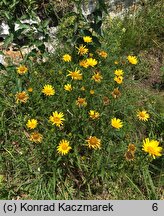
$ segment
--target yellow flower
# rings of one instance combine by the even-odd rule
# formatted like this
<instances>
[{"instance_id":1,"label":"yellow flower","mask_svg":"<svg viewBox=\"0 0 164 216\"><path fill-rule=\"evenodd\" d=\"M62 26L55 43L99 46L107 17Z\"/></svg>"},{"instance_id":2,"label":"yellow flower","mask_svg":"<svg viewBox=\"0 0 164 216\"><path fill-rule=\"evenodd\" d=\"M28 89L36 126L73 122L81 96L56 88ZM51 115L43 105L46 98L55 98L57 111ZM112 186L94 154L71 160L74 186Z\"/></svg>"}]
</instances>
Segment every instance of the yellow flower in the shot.
<instances>
[{"instance_id":1,"label":"yellow flower","mask_svg":"<svg viewBox=\"0 0 164 216\"><path fill-rule=\"evenodd\" d=\"M90 92L91 96L92 95L96 92L95 91L91 89Z\"/></svg>"},{"instance_id":2,"label":"yellow flower","mask_svg":"<svg viewBox=\"0 0 164 216\"><path fill-rule=\"evenodd\" d=\"M80 66L85 68L89 68L87 67L89 66L86 60L81 60L79 63Z\"/></svg>"},{"instance_id":3,"label":"yellow flower","mask_svg":"<svg viewBox=\"0 0 164 216\"><path fill-rule=\"evenodd\" d=\"M26 123L27 128L33 129L36 128L38 123L36 119L30 119L32 120L28 120L27 125Z\"/></svg>"},{"instance_id":4,"label":"yellow flower","mask_svg":"<svg viewBox=\"0 0 164 216\"><path fill-rule=\"evenodd\" d=\"M103 99L103 104L105 105L109 105L110 103L110 101L108 97L104 96Z\"/></svg>"},{"instance_id":5,"label":"yellow flower","mask_svg":"<svg viewBox=\"0 0 164 216\"><path fill-rule=\"evenodd\" d=\"M51 96L55 94L55 91L52 85L45 85L43 89L42 88L42 93L43 93L47 96Z\"/></svg>"},{"instance_id":6,"label":"yellow flower","mask_svg":"<svg viewBox=\"0 0 164 216\"><path fill-rule=\"evenodd\" d=\"M136 146L133 144L129 144L128 147L128 151L135 152L136 150Z\"/></svg>"},{"instance_id":7,"label":"yellow flower","mask_svg":"<svg viewBox=\"0 0 164 216\"><path fill-rule=\"evenodd\" d=\"M123 124L121 120L119 119L114 118L112 119L111 120L111 124L114 128L119 129L124 126L123 125Z\"/></svg>"},{"instance_id":8,"label":"yellow flower","mask_svg":"<svg viewBox=\"0 0 164 216\"><path fill-rule=\"evenodd\" d=\"M99 81L100 83L103 78L99 72L97 72L92 76L92 80L94 80L94 81L99 83Z\"/></svg>"},{"instance_id":9,"label":"yellow flower","mask_svg":"<svg viewBox=\"0 0 164 216\"><path fill-rule=\"evenodd\" d=\"M133 161L134 159L134 152L128 150L125 154L125 157L127 161Z\"/></svg>"},{"instance_id":10,"label":"yellow flower","mask_svg":"<svg viewBox=\"0 0 164 216\"><path fill-rule=\"evenodd\" d=\"M145 138L147 139L143 140L143 146L142 150L146 152L146 153L150 153L148 154L153 157L154 160L156 156L162 156L161 151L162 153L162 147L159 147L159 141L153 140L149 140L149 138Z\"/></svg>"},{"instance_id":11,"label":"yellow flower","mask_svg":"<svg viewBox=\"0 0 164 216\"><path fill-rule=\"evenodd\" d=\"M93 66L97 65L97 63L98 63L96 59L91 58L87 58L86 61L86 63L89 65L87 66L95 67Z\"/></svg>"},{"instance_id":12,"label":"yellow flower","mask_svg":"<svg viewBox=\"0 0 164 216\"><path fill-rule=\"evenodd\" d=\"M33 88L31 87L29 87L28 90L28 92L33 92Z\"/></svg>"},{"instance_id":13,"label":"yellow flower","mask_svg":"<svg viewBox=\"0 0 164 216\"><path fill-rule=\"evenodd\" d=\"M80 106L78 107L84 106L85 107L87 105L86 98L77 97L79 98L76 100L76 105Z\"/></svg>"},{"instance_id":14,"label":"yellow flower","mask_svg":"<svg viewBox=\"0 0 164 216\"><path fill-rule=\"evenodd\" d=\"M139 120L144 121L148 121L148 120L150 117L148 113L146 113L148 112L144 110L142 111L138 111L137 114L137 118L138 116Z\"/></svg>"},{"instance_id":15,"label":"yellow flower","mask_svg":"<svg viewBox=\"0 0 164 216\"><path fill-rule=\"evenodd\" d=\"M121 84L123 81L123 77L121 76L116 76L114 77L114 81L115 81L119 84Z\"/></svg>"},{"instance_id":16,"label":"yellow flower","mask_svg":"<svg viewBox=\"0 0 164 216\"><path fill-rule=\"evenodd\" d=\"M124 74L123 70L119 69L117 70L115 70L114 74L117 76L122 76Z\"/></svg>"},{"instance_id":17,"label":"yellow flower","mask_svg":"<svg viewBox=\"0 0 164 216\"><path fill-rule=\"evenodd\" d=\"M90 118L95 119L99 118L100 114L94 110L90 110L89 113Z\"/></svg>"},{"instance_id":18,"label":"yellow flower","mask_svg":"<svg viewBox=\"0 0 164 216\"><path fill-rule=\"evenodd\" d=\"M69 71L69 74L66 76L71 76L72 79L77 80L82 80L82 74L80 74L80 70L79 69L78 71L76 67L75 71Z\"/></svg>"},{"instance_id":19,"label":"yellow flower","mask_svg":"<svg viewBox=\"0 0 164 216\"><path fill-rule=\"evenodd\" d=\"M119 98L117 97L121 96L121 93L118 88L115 88L112 93L112 96L115 98Z\"/></svg>"},{"instance_id":20,"label":"yellow flower","mask_svg":"<svg viewBox=\"0 0 164 216\"><path fill-rule=\"evenodd\" d=\"M114 64L118 65L116 64L120 63L118 61L114 61Z\"/></svg>"},{"instance_id":21,"label":"yellow flower","mask_svg":"<svg viewBox=\"0 0 164 216\"><path fill-rule=\"evenodd\" d=\"M72 59L72 58L69 54L65 54L65 56L64 54L62 59L66 62L70 62Z\"/></svg>"},{"instance_id":22,"label":"yellow flower","mask_svg":"<svg viewBox=\"0 0 164 216\"><path fill-rule=\"evenodd\" d=\"M24 65L19 65L21 66L17 67L17 73L21 75L25 74L28 70L28 68Z\"/></svg>"},{"instance_id":23,"label":"yellow flower","mask_svg":"<svg viewBox=\"0 0 164 216\"><path fill-rule=\"evenodd\" d=\"M85 91L85 87L83 85L80 89L81 91Z\"/></svg>"},{"instance_id":24,"label":"yellow flower","mask_svg":"<svg viewBox=\"0 0 164 216\"><path fill-rule=\"evenodd\" d=\"M136 65L138 61L136 57L137 56L130 56L130 54L127 58L130 63L135 65L135 63Z\"/></svg>"},{"instance_id":25,"label":"yellow flower","mask_svg":"<svg viewBox=\"0 0 164 216\"><path fill-rule=\"evenodd\" d=\"M16 103L20 102L25 103L26 103L29 98L28 94L24 91L22 92L16 93L15 97L16 95Z\"/></svg>"},{"instance_id":26,"label":"yellow flower","mask_svg":"<svg viewBox=\"0 0 164 216\"><path fill-rule=\"evenodd\" d=\"M87 142L87 144L89 148L98 149L96 148L100 149L101 144L101 140L99 139L95 136L91 136L86 140Z\"/></svg>"},{"instance_id":27,"label":"yellow flower","mask_svg":"<svg viewBox=\"0 0 164 216\"><path fill-rule=\"evenodd\" d=\"M85 47L87 46L80 45L80 47L76 47L78 51L79 56L80 55L84 55L88 53L89 52L88 48Z\"/></svg>"},{"instance_id":28,"label":"yellow flower","mask_svg":"<svg viewBox=\"0 0 164 216\"><path fill-rule=\"evenodd\" d=\"M72 88L71 84L66 84L65 86L64 84L64 89L67 91L72 91L73 88Z\"/></svg>"},{"instance_id":29,"label":"yellow flower","mask_svg":"<svg viewBox=\"0 0 164 216\"><path fill-rule=\"evenodd\" d=\"M98 51L99 56L101 56L103 58L107 58L108 54L104 51Z\"/></svg>"},{"instance_id":30,"label":"yellow flower","mask_svg":"<svg viewBox=\"0 0 164 216\"><path fill-rule=\"evenodd\" d=\"M84 42L89 43L93 42L92 41L92 37L88 36L84 36L86 37L83 37Z\"/></svg>"},{"instance_id":31,"label":"yellow flower","mask_svg":"<svg viewBox=\"0 0 164 216\"><path fill-rule=\"evenodd\" d=\"M40 133L36 132L32 132L34 133L31 133L30 138L29 140L33 142L38 143L42 142L43 137Z\"/></svg>"},{"instance_id":32,"label":"yellow flower","mask_svg":"<svg viewBox=\"0 0 164 216\"><path fill-rule=\"evenodd\" d=\"M56 110L54 113L53 111L53 115L49 117L49 121L51 121L54 126L54 124L59 127L64 124L63 123L63 122L65 119L64 118L64 114L61 112L58 113Z\"/></svg>"},{"instance_id":33,"label":"yellow flower","mask_svg":"<svg viewBox=\"0 0 164 216\"><path fill-rule=\"evenodd\" d=\"M57 151L58 153L63 155L68 154L71 149L72 149L69 144L69 141L62 139L59 143L58 148L57 146Z\"/></svg>"}]
</instances>

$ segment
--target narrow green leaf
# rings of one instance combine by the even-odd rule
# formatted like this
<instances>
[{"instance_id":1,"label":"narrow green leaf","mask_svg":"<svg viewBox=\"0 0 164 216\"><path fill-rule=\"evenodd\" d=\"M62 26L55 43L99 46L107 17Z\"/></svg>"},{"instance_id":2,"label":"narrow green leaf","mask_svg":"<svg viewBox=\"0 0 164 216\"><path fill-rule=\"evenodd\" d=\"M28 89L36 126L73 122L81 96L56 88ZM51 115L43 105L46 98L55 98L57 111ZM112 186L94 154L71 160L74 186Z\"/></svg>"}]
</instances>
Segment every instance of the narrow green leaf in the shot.
<instances>
[{"instance_id":1,"label":"narrow green leaf","mask_svg":"<svg viewBox=\"0 0 164 216\"><path fill-rule=\"evenodd\" d=\"M14 35L12 33L6 37L4 41L4 46L6 49L9 45L9 44L13 42Z\"/></svg>"}]
</instances>

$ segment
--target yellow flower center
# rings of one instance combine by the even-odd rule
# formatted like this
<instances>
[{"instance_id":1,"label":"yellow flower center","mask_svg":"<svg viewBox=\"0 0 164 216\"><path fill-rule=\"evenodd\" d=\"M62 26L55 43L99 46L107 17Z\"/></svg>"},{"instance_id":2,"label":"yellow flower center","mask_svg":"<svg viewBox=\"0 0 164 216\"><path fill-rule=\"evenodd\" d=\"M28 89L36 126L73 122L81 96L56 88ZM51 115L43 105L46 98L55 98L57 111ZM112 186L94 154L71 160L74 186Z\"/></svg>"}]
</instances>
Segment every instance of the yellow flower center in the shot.
<instances>
[{"instance_id":1,"label":"yellow flower center","mask_svg":"<svg viewBox=\"0 0 164 216\"><path fill-rule=\"evenodd\" d=\"M156 153L155 149L151 146L148 146L147 149L150 154L155 155Z\"/></svg>"},{"instance_id":2,"label":"yellow flower center","mask_svg":"<svg viewBox=\"0 0 164 216\"><path fill-rule=\"evenodd\" d=\"M52 92L52 89L46 89L46 93L49 94Z\"/></svg>"},{"instance_id":3,"label":"yellow flower center","mask_svg":"<svg viewBox=\"0 0 164 216\"><path fill-rule=\"evenodd\" d=\"M64 151L68 149L68 145L66 144L62 144L62 148L61 146L62 150L64 150Z\"/></svg>"},{"instance_id":4,"label":"yellow flower center","mask_svg":"<svg viewBox=\"0 0 164 216\"><path fill-rule=\"evenodd\" d=\"M18 69L22 72L26 71L25 70L25 69L26 68L22 67Z\"/></svg>"},{"instance_id":5,"label":"yellow flower center","mask_svg":"<svg viewBox=\"0 0 164 216\"><path fill-rule=\"evenodd\" d=\"M140 116L144 118L145 116L146 115L142 112L141 111Z\"/></svg>"},{"instance_id":6,"label":"yellow flower center","mask_svg":"<svg viewBox=\"0 0 164 216\"><path fill-rule=\"evenodd\" d=\"M90 144L92 145L96 145L97 143L97 139L95 137L91 137L93 138L90 138Z\"/></svg>"},{"instance_id":7,"label":"yellow flower center","mask_svg":"<svg viewBox=\"0 0 164 216\"><path fill-rule=\"evenodd\" d=\"M61 121L59 117L53 117L54 122L56 123L60 123L60 121Z\"/></svg>"},{"instance_id":8,"label":"yellow flower center","mask_svg":"<svg viewBox=\"0 0 164 216\"><path fill-rule=\"evenodd\" d=\"M25 94L24 93L20 93L18 96L19 99L21 100L25 98Z\"/></svg>"},{"instance_id":9,"label":"yellow flower center","mask_svg":"<svg viewBox=\"0 0 164 216\"><path fill-rule=\"evenodd\" d=\"M85 100L86 99L81 98L79 99L78 100L79 104L83 104Z\"/></svg>"}]
</instances>

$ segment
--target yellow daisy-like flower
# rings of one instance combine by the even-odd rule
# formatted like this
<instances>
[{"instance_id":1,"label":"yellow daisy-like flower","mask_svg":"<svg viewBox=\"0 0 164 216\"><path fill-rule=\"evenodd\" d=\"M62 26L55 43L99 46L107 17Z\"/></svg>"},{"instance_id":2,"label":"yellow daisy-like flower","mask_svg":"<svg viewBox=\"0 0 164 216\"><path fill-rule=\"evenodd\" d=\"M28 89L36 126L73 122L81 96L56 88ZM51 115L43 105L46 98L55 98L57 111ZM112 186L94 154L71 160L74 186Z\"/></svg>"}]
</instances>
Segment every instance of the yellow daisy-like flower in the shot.
<instances>
[{"instance_id":1,"label":"yellow daisy-like flower","mask_svg":"<svg viewBox=\"0 0 164 216\"><path fill-rule=\"evenodd\" d=\"M90 148L96 149L100 149L101 147L101 140L99 139L95 136L91 136L86 140L87 142L87 146Z\"/></svg>"},{"instance_id":2,"label":"yellow daisy-like flower","mask_svg":"<svg viewBox=\"0 0 164 216\"><path fill-rule=\"evenodd\" d=\"M91 96L92 95L96 92L95 91L91 89L90 92Z\"/></svg>"},{"instance_id":3,"label":"yellow daisy-like flower","mask_svg":"<svg viewBox=\"0 0 164 216\"><path fill-rule=\"evenodd\" d=\"M121 93L118 88L115 88L112 93L112 96L115 98L119 98L117 97L121 96Z\"/></svg>"},{"instance_id":4,"label":"yellow daisy-like flower","mask_svg":"<svg viewBox=\"0 0 164 216\"><path fill-rule=\"evenodd\" d=\"M123 76L115 76L114 79L114 81L118 83L119 84L121 84L123 81Z\"/></svg>"},{"instance_id":5,"label":"yellow daisy-like flower","mask_svg":"<svg viewBox=\"0 0 164 216\"><path fill-rule=\"evenodd\" d=\"M69 141L63 139L63 140L60 141L58 147L57 146L57 151L58 153L63 155L68 154L71 149L72 149L70 146L70 145Z\"/></svg>"},{"instance_id":6,"label":"yellow daisy-like flower","mask_svg":"<svg viewBox=\"0 0 164 216\"><path fill-rule=\"evenodd\" d=\"M33 88L31 87L29 87L28 90L28 92L33 92Z\"/></svg>"},{"instance_id":7,"label":"yellow daisy-like flower","mask_svg":"<svg viewBox=\"0 0 164 216\"><path fill-rule=\"evenodd\" d=\"M118 65L116 64L120 63L118 61L114 61L114 64Z\"/></svg>"},{"instance_id":8,"label":"yellow daisy-like flower","mask_svg":"<svg viewBox=\"0 0 164 216\"><path fill-rule=\"evenodd\" d=\"M88 58L87 57L86 62L88 65L89 66L93 67L98 64L97 60L92 58Z\"/></svg>"},{"instance_id":9,"label":"yellow daisy-like flower","mask_svg":"<svg viewBox=\"0 0 164 216\"><path fill-rule=\"evenodd\" d=\"M55 93L55 91L52 85L45 85L42 90L42 94L43 93L47 96L53 96Z\"/></svg>"},{"instance_id":10,"label":"yellow daisy-like flower","mask_svg":"<svg viewBox=\"0 0 164 216\"><path fill-rule=\"evenodd\" d=\"M79 63L80 66L86 68L90 67L89 66L86 60L81 60Z\"/></svg>"},{"instance_id":11,"label":"yellow daisy-like flower","mask_svg":"<svg viewBox=\"0 0 164 216\"><path fill-rule=\"evenodd\" d=\"M64 88L65 90L70 92L70 90L71 92L73 88L72 88L71 84L68 84L64 85Z\"/></svg>"},{"instance_id":12,"label":"yellow daisy-like flower","mask_svg":"<svg viewBox=\"0 0 164 216\"><path fill-rule=\"evenodd\" d=\"M59 127L64 124L63 123L63 122L65 119L64 118L64 114L61 112L58 113L56 110L55 112L53 112L52 116L49 117L49 121L52 122L53 126L54 124Z\"/></svg>"},{"instance_id":13,"label":"yellow daisy-like flower","mask_svg":"<svg viewBox=\"0 0 164 216\"><path fill-rule=\"evenodd\" d=\"M135 65L136 63L137 65L138 61L136 57L137 56L130 56L130 54L127 58L130 63Z\"/></svg>"},{"instance_id":14,"label":"yellow daisy-like flower","mask_svg":"<svg viewBox=\"0 0 164 216\"><path fill-rule=\"evenodd\" d=\"M162 147L159 147L159 141L153 140L149 140L149 138L145 138L147 139L143 140L143 146L142 150L146 152L146 153L150 153L148 154L153 157L154 160L156 156L162 156Z\"/></svg>"},{"instance_id":15,"label":"yellow daisy-like flower","mask_svg":"<svg viewBox=\"0 0 164 216\"><path fill-rule=\"evenodd\" d=\"M100 83L103 78L99 72L97 72L92 76L92 80L94 80L94 81L99 83L99 81Z\"/></svg>"},{"instance_id":16,"label":"yellow daisy-like flower","mask_svg":"<svg viewBox=\"0 0 164 216\"><path fill-rule=\"evenodd\" d=\"M110 103L110 101L108 97L106 96L104 96L103 99L103 104L105 105L109 105Z\"/></svg>"},{"instance_id":17,"label":"yellow daisy-like flower","mask_svg":"<svg viewBox=\"0 0 164 216\"><path fill-rule=\"evenodd\" d=\"M79 69L78 71L76 67L75 71L67 71L70 73L66 76L71 76L72 79L77 80L82 80L82 74L81 74Z\"/></svg>"},{"instance_id":18,"label":"yellow daisy-like flower","mask_svg":"<svg viewBox=\"0 0 164 216\"><path fill-rule=\"evenodd\" d=\"M111 118L111 123L112 127L113 127L117 129L119 129L123 127L123 124L121 120L119 119L113 118L112 120Z\"/></svg>"},{"instance_id":19,"label":"yellow daisy-like flower","mask_svg":"<svg viewBox=\"0 0 164 216\"><path fill-rule=\"evenodd\" d=\"M93 57L93 53L89 53L89 57Z\"/></svg>"},{"instance_id":20,"label":"yellow daisy-like flower","mask_svg":"<svg viewBox=\"0 0 164 216\"><path fill-rule=\"evenodd\" d=\"M80 106L78 107L85 106L83 107L87 106L86 98L77 97L79 98L76 100L76 105Z\"/></svg>"},{"instance_id":21,"label":"yellow daisy-like flower","mask_svg":"<svg viewBox=\"0 0 164 216\"><path fill-rule=\"evenodd\" d=\"M26 103L29 98L28 94L24 91L22 92L16 93L15 98L16 96L16 103L20 102L25 103Z\"/></svg>"},{"instance_id":22,"label":"yellow daisy-like flower","mask_svg":"<svg viewBox=\"0 0 164 216\"><path fill-rule=\"evenodd\" d=\"M38 123L36 119L30 119L29 121L28 119L27 125L26 123L27 128L33 129L36 128Z\"/></svg>"},{"instance_id":23,"label":"yellow daisy-like flower","mask_svg":"<svg viewBox=\"0 0 164 216\"><path fill-rule=\"evenodd\" d=\"M32 132L34 133L31 133L29 140L33 142L38 143L42 142L43 137L40 133L36 132Z\"/></svg>"},{"instance_id":24,"label":"yellow daisy-like flower","mask_svg":"<svg viewBox=\"0 0 164 216\"><path fill-rule=\"evenodd\" d=\"M125 157L127 161L133 161L134 159L134 152L128 150L125 154Z\"/></svg>"},{"instance_id":25,"label":"yellow daisy-like flower","mask_svg":"<svg viewBox=\"0 0 164 216\"><path fill-rule=\"evenodd\" d=\"M94 110L90 110L89 113L90 118L95 119L99 118L100 116L100 114Z\"/></svg>"},{"instance_id":26,"label":"yellow daisy-like flower","mask_svg":"<svg viewBox=\"0 0 164 216\"><path fill-rule=\"evenodd\" d=\"M67 54L63 55L62 59L66 62L70 62L72 59L71 55Z\"/></svg>"},{"instance_id":27,"label":"yellow daisy-like flower","mask_svg":"<svg viewBox=\"0 0 164 216\"><path fill-rule=\"evenodd\" d=\"M150 117L148 113L146 113L148 112L144 110L142 111L138 111L137 114L138 119L142 121L148 121L148 120Z\"/></svg>"},{"instance_id":28,"label":"yellow daisy-like flower","mask_svg":"<svg viewBox=\"0 0 164 216\"><path fill-rule=\"evenodd\" d=\"M21 75L25 74L28 70L28 68L24 65L19 65L21 66L17 67L17 73Z\"/></svg>"},{"instance_id":29,"label":"yellow daisy-like flower","mask_svg":"<svg viewBox=\"0 0 164 216\"><path fill-rule=\"evenodd\" d=\"M84 42L87 43L91 43L92 41L92 37L88 36L84 36L86 37L83 37Z\"/></svg>"},{"instance_id":30,"label":"yellow daisy-like flower","mask_svg":"<svg viewBox=\"0 0 164 216\"><path fill-rule=\"evenodd\" d=\"M114 73L116 76L122 76L124 74L123 70L119 69L117 70L115 70Z\"/></svg>"},{"instance_id":31,"label":"yellow daisy-like flower","mask_svg":"<svg viewBox=\"0 0 164 216\"><path fill-rule=\"evenodd\" d=\"M133 144L129 144L128 147L128 151L135 152L136 150L136 146Z\"/></svg>"},{"instance_id":32,"label":"yellow daisy-like flower","mask_svg":"<svg viewBox=\"0 0 164 216\"><path fill-rule=\"evenodd\" d=\"M84 55L88 53L89 52L88 48L85 47L87 46L80 45L80 47L76 47L78 51L79 56L80 55Z\"/></svg>"},{"instance_id":33,"label":"yellow daisy-like flower","mask_svg":"<svg viewBox=\"0 0 164 216\"><path fill-rule=\"evenodd\" d=\"M81 91L85 91L86 90L84 86L83 85L80 89Z\"/></svg>"},{"instance_id":34,"label":"yellow daisy-like flower","mask_svg":"<svg viewBox=\"0 0 164 216\"><path fill-rule=\"evenodd\" d=\"M107 52L103 51L98 51L98 55L102 57L103 58L107 58L108 55Z\"/></svg>"}]
</instances>

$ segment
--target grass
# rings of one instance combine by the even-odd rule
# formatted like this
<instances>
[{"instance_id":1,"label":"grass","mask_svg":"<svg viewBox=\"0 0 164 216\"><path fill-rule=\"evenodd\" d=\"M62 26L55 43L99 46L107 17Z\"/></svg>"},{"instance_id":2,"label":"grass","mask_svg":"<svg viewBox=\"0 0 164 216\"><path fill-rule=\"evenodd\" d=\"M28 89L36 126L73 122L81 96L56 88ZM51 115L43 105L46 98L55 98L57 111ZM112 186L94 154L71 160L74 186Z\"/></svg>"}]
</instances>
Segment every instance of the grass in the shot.
<instances>
[{"instance_id":1,"label":"grass","mask_svg":"<svg viewBox=\"0 0 164 216\"><path fill-rule=\"evenodd\" d=\"M157 60L158 66L156 70L161 77L158 81L160 88L154 86L151 82L146 83L151 75L152 59L159 48L153 46L146 34L150 30L146 26L151 28L152 36L154 31L158 16L159 5L151 6L147 18L153 13L154 19L149 26L150 19L146 22L145 28L144 42L140 48L134 43L140 35L138 23L146 19L142 12L135 18L135 22L129 18L122 20L117 19L104 21L104 37L99 39L101 43L101 49L109 55L105 58L93 51L93 56L99 63L93 67L84 68L79 65L79 58L88 58L87 54L83 57L79 57L76 50L72 53L72 47L67 45L58 48L54 54L47 54L48 62L38 63L29 58L19 64L25 64L29 71L21 76L16 70L19 65L11 64L1 71L0 92L1 115L0 120L1 124L0 131L0 199L150 199L163 199L164 171L163 173L164 161L163 155L154 159L142 150L143 140L147 138L158 140L163 148L163 135L164 109L163 105L162 72L162 62ZM63 112L65 120L60 128L48 120L54 111ZM69 141L72 149L65 155L58 153L57 148L62 139ZM101 148L89 148L86 140L91 136L96 136L101 142ZM26 103L16 103L15 94L23 91L27 92L29 97ZM114 73L115 69L122 69L124 73L123 83L119 84L114 80ZM47 84L53 85L56 94L48 97L42 93L42 89ZM140 121L136 115L137 111L145 109L150 115L149 121ZM75 71L76 67L83 75L83 80L72 80L68 71ZM29 140L33 131L37 131L44 137L40 143ZM123 126L119 129L112 127L110 120L115 117L123 121ZM130 143L134 144L136 149L135 153L130 152L133 160L129 160L125 157ZM31 129L26 126L28 120L33 118L38 120L38 124L35 129ZM127 59L128 55L136 55L139 62L135 65L130 64ZM86 99L88 105L79 107L77 103L78 96ZM71 62L63 61L62 56L67 53L75 55ZM92 119L89 115L90 110L96 110L101 116L97 119ZM99 83L92 79L96 72L100 72L103 78ZM118 98L112 97L113 88L119 88L120 94ZM64 85L70 83L74 89L70 92L64 90ZM142 53L149 49L153 50L153 54L150 58ZM133 39L129 36L133 30ZM158 34L160 47L162 43ZM98 49L93 42L94 50ZM94 94L90 94L90 90L94 90ZM28 91L29 87L34 91ZM129 41L127 45L125 38ZM122 30L123 26L127 31Z\"/></svg>"}]
</instances>

